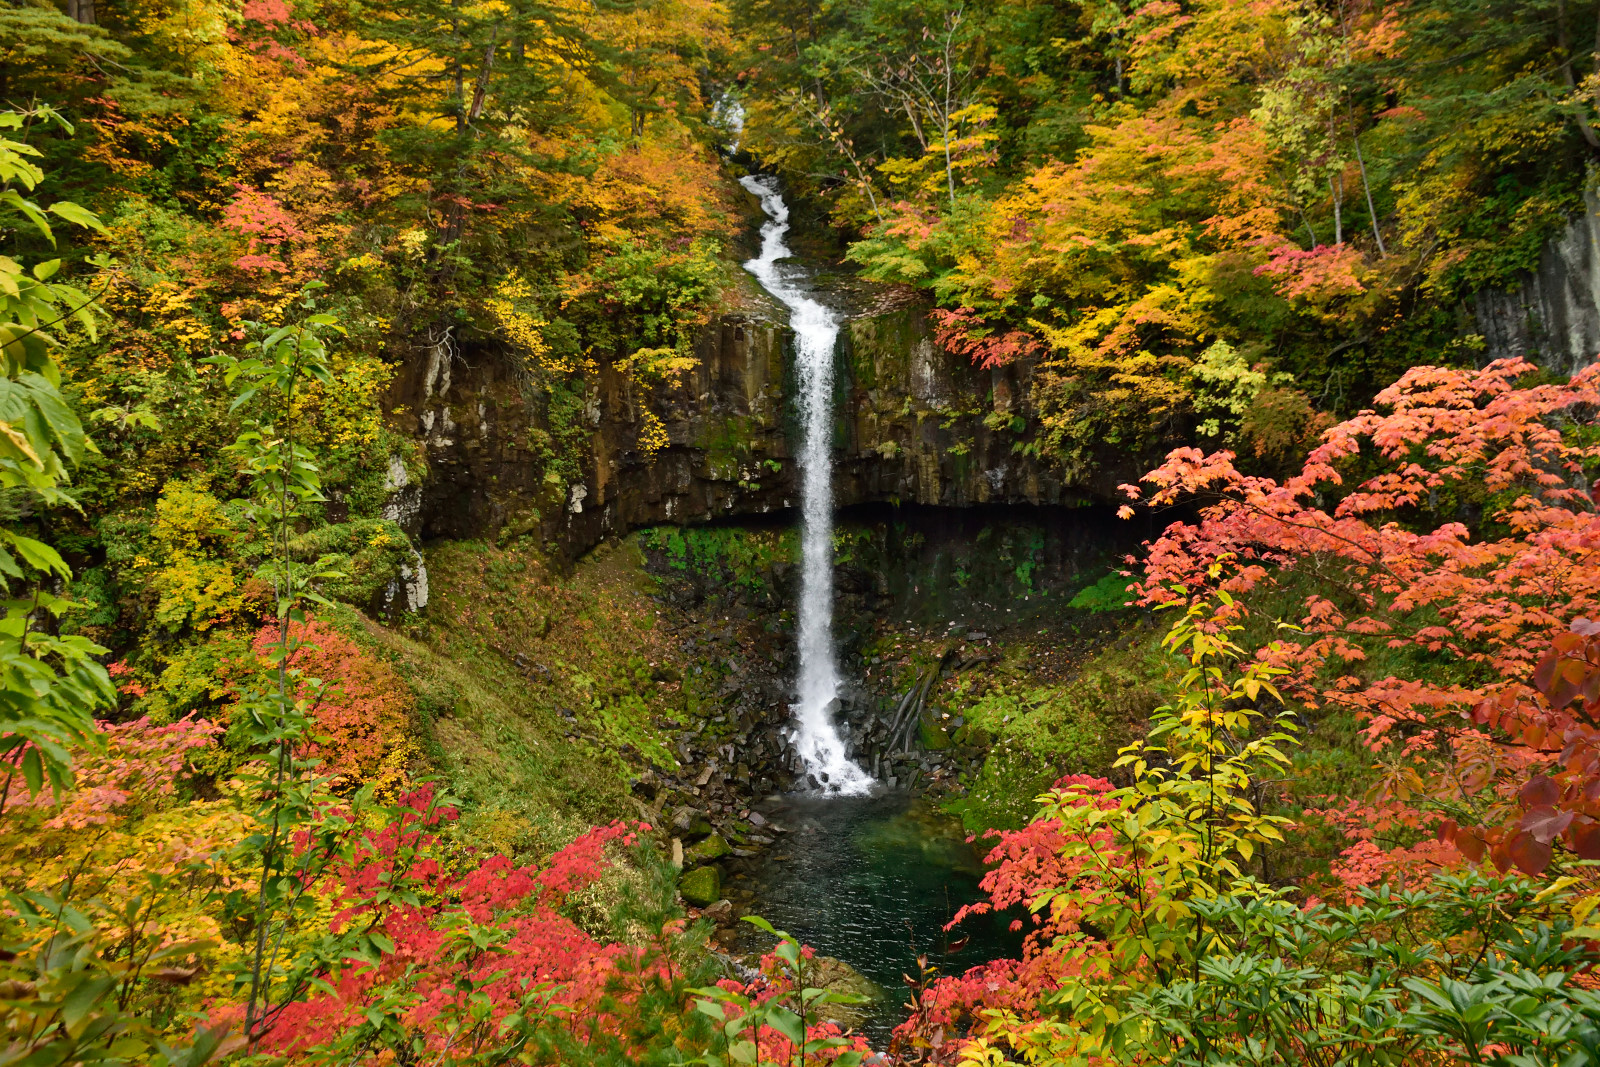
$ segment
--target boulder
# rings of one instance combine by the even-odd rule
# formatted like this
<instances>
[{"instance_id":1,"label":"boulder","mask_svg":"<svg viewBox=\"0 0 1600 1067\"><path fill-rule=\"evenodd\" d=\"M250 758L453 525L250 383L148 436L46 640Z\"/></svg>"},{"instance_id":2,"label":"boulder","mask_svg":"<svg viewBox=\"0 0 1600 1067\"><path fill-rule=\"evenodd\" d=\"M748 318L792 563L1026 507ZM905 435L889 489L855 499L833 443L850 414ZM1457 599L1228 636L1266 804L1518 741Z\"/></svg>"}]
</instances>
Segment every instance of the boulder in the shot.
<instances>
[{"instance_id":1,"label":"boulder","mask_svg":"<svg viewBox=\"0 0 1600 1067\"><path fill-rule=\"evenodd\" d=\"M805 985L850 997L856 1002L817 1004L815 1010L825 1020L847 1028L861 1026L871 1013L870 1003L884 999L884 990L844 961L832 957L816 956L806 965Z\"/></svg>"},{"instance_id":2,"label":"boulder","mask_svg":"<svg viewBox=\"0 0 1600 1067\"><path fill-rule=\"evenodd\" d=\"M729 855L732 850L729 844L720 834L712 833L701 841L685 850L684 857L686 864L693 865L707 863Z\"/></svg>"},{"instance_id":3,"label":"boulder","mask_svg":"<svg viewBox=\"0 0 1600 1067\"><path fill-rule=\"evenodd\" d=\"M722 899L720 871L715 865L696 868L682 875L679 881L679 891L686 902L699 907L708 907Z\"/></svg>"}]
</instances>

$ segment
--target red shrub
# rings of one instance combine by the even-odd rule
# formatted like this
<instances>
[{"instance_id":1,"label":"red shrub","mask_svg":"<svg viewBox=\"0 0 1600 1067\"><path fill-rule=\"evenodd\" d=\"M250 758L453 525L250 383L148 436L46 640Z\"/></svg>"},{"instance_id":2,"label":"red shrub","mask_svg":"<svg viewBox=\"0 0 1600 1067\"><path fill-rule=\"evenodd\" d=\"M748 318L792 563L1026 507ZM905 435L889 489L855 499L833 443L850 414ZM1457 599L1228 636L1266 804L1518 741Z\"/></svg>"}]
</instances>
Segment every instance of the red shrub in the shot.
<instances>
[{"instance_id":1,"label":"red shrub","mask_svg":"<svg viewBox=\"0 0 1600 1067\"><path fill-rule=\"evenodd\" d=\"M321 773L345 776L353 784L375 781L393 784L403 776L401 764L408 751L406 736L411 700L406 684L394 671L335 630L315 620L292 624L291 638L304 643L294 652L289 666L302 672L298 696L310 703L315 726L313 739L305 746L303 754L324 760ZM272 624L259 630L253 645L257 654L266 655L279 639L278 626ZM311 678L325 683L319 693L312 689Z\"/></svg>"},{"instance_id":2,"label":"red shrub","mask_svg":"<svg viewBox=\"0 0 1600 1067\"><path fill-rule=\"evenodd\" d=\"M367 839L350 862L330 874L327 884L343 907L333 918L334 931L368 931L382 936L383 950L376 960L351 957L325 976L325 991L286 1007L273 1019L259 1050L299 1058L349 1039L376 1010L404 1030L403 1046L437 1056L452 1048L462 1057L474 1041L494 1041L501 1025L513 1016L525 1019L531 990L548 1022L582 1040L609 1039L626 1031L622 1017L646 984L667 981L667 959L654 948L599 943L558 911L571 893L592 883L603 871L603 850L611 842L633 845L635 829L620 822L588 831L541 867L517 866L497 855L467 870L447 864L434 828L455 817L454 809L434 807L429 786L401 798L396 821ZM391 1035L366 1049L379 1057Z\"/></svg>"}]
</instances>

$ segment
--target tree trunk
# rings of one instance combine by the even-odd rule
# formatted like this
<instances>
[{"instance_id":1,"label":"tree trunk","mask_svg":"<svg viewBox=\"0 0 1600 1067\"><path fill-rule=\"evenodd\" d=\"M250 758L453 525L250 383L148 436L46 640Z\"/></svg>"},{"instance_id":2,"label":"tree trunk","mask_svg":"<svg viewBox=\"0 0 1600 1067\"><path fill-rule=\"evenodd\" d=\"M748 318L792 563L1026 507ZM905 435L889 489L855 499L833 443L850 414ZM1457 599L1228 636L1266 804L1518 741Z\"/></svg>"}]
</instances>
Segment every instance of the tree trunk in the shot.
<instances>
[{"instance_id":1,"label":"tree trunk","mask_svg":"<svg viewBox=\"0 0 1600 1067\"><path fill-rule=\"evenodd\" d=\"M944 51L944 98L942 118L945 164L948 194L951 208L955 208L955 193L951 139L953 132L952 112L953 78L953 47L955 34L960 24L960 15L952 19L947 15Z\"/></svg>"},{"instance_id":2,"label":"tree trunk","mask_svg":"<svg viewBox=\"0 0 1600 1067\"><path fill-rule=\"evenodd\" d=\"M913 133L925 153L928 147L928 141L915 110L915 101L908 95L902 95L902 104L912 127Z\"/></svg>"},{"instance_id":3,"label":"tree trunk","mask_svg":"<svg viewBox=\"0 0 1600 1067\"><path fill-rule=\"evenodd\" d=\"M1380 258L1386 256L1386 249L1382 237L1361 149L1358 134L1353 134L1353 140L1364 191L1365 197Z\"/></svg>"},{"instance_id":4,"label":"tree trunk","mask_svg":"<svg viewBox=\"0 0 1600 1067\"><path fill-rule=\"evenodd\" d=\"M1342 176L1330 175L1329 179L1330 193L1332 197L1335 228L1335 246L1342 246Z\"/></svg>"},{"instance_id":5,"label":"tree trunk","mask_svg":"<svg viewBox=\"0 0 1600 1067\"><path fill-rule=\"evenodd\" d=\"M951 208L955 208L955 189L953 175L953 167L951 147L951 137L952 129L947 119L945 124L944 139L944 153L948 195Z\"/></svg>"},{"instance_id":6,"label":"tree trunk","mask_svg":"<svg viewBox=\"0 0 1600 1067\"><path fill-rule=\"evenodd\" d=\"M1299 212L1301 219L1311 238L1312 243L1311 247L1313 251L1320 246L1320 242L1314 229L1303 209L1297 204L1297 211Z\"/></svg>"},{"instance_id":7,"label":"tree trunk","mask_svg":"<svg viewBox=\"0 0 1600 1067\"><path fill-rule=\"evenodd\" d=\"M481 69L475 84L473 98L466 119L468 127L481 116L486 100L487 89L497 45L497 30L492 34L485 50Z\"/></svg>"},{"instance_id":8,"label":"tree trunk","mask_svg":"<svg viewBox=\"0 0 1600 1067\"><path fill-rule=\"evenodd\" d=\"M458 133L464 131L466 124L465 112L464 79L463 63L459 50L452 61L453 89L453 97L456 109L456 128ZM452 18L451 29L453 35L461 34L459 22ZM459 0L452 0L451 8L459 8ZM463 39L461 43L465 46L467 42Z\"/></svg>"},{"instance_id":9,"label":"tree trunk","mask_svg":"<svg viewBox=\"0 0 1600 1067\"><path fill-rule=\"evenodd\" d=\"M1564 84L1570 92L1576 95L1576 80L1573 68L1573 60L1567 26L1567 15L1566 0L1557 0L1557 26L1560 67ZM1600 150L1600 138L1586 117L1580 112L1575 112L1573 118L1585 143L1593 150ZM1600 39L1597 39L1597 50L1600 50ZM1600 34L1599 26L1596 34Z\"/></svg>"}]
</instances>

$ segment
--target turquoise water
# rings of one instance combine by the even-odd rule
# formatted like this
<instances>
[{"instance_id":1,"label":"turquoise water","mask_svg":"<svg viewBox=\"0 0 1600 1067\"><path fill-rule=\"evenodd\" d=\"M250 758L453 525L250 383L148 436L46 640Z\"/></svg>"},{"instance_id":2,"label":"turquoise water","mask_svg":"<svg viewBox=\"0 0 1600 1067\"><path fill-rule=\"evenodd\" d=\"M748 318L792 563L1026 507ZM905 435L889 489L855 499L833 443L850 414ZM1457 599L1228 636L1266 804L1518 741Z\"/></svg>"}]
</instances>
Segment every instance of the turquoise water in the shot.
<instances>
[{"instance_id":1,"label":"turquoise water","mask_svg":"<svg viewBox=\"0 0 1600 1067\"><path fill-rule=\"evenodd\" d=\"M907 992L902 974L917 975L917 956L924 952L941 973L956 974L980 963L1019 954L1022 935L1007 929L1014 916L973 916L948 933L942 928L961 906L986 898L978 885L983 873L981 842L968 844L959 822L900 792L867 797L789 798L760 810L786 829L769 848L731 868L731 889L753 891L755 899L742 905L826 955L844 960L885 990L862 1027L876 1048L883 1048L894 1026L904 1019ZM750 929L736 947L747 952L766 948L771 939Z\"/></svg>"}]
</instances>

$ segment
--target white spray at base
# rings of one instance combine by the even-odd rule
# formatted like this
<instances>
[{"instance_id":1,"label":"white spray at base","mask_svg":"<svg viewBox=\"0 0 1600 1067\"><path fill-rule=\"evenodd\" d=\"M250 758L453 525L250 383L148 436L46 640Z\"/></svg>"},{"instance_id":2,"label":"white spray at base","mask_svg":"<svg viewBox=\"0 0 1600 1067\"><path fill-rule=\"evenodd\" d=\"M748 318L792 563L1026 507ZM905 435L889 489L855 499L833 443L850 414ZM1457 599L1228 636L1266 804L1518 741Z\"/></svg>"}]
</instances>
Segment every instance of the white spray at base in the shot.
<instances>
[{"instance_id":1,"label":"white spray at base","mask_svg":"<svg viewBox=\"0 0 1600 1067\"><path fill-rule=\"evenodd\" d=\"M802 476L802 555L799 618L799 654L798 701L793 707L795 745L808 770L827 792L856 795L870 792L875 781L849 758L832 719L841 682L832 639L833 584L832 577L833 505L831 479L832 408L834 349L840 325L832 311L809 297L779 271L778 262L792 255L784 240L789 228L788 209L772 176L745 176L740 183L759 199L770 221L763 225L761 254L743 265L768 291L791 310L790 324L796 336L801 442L798 458Z\"/></svg>"}]
</instances>

